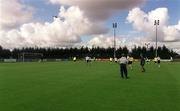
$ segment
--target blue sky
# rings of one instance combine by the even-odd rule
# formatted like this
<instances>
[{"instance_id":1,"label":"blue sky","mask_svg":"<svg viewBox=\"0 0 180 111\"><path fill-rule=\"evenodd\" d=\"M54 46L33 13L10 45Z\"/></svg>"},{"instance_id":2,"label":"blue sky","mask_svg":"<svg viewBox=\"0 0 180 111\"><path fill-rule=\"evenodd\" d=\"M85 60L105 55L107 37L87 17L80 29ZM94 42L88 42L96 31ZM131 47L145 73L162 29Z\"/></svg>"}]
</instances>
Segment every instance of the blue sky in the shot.
<instances>
[{"instance_id":1,"label":"blue sky","mask_svg":"<svg viewBox=\"0 0 180 111\"><path fill-rule=\"evenodd\" d=\"M51 17L58 14L60 6L56 4L52 4L47 0L23 0L22 2L35 8L34 17L35 20L40 21L47 21L51 22L52 20L52 18ZM180 10L180 0L146 0L146 2L142 5L140 7L143 11L148 12L155 9L160 7L164 7L168 8L170 18L169 20L170 24L177 24L178 21L180 17L180 13L176 13ZM111 27L113 21L118 22L119 26L124 27L119 30L122 34L126 34L130 31L132 30L132 26L130 24L124 23L126 22L126 18L128 15L129 10L123 10L125 11L121 11L115 14L116 15L112 17L107 20L106 25L107 27Z\"/></svg>"},{"instance_id":2,"label":"blue sky","mask_svg":"<svg viewBox=\"0 0 180 111\"><path fill-rule=\"evenodd\" d=\"M45 0L23 0L22 2L35 8L34 14L33 16L35 21L42 22L49 21L47 22L52 22L52 16L57 15L59 11L60 6L56 4L51 4L49 1ZM142 10L148 13L150 11L160 7L164 7L168 8L170 20L169 18L169 24L172 25L177 24L178 21L180 17L180 13L178 13L176 12L180 10L180 0L145 0L147 1L143 4L139 6ZM117 22L118 24L117 35L128 35L129 33L134 31L134 30L131 24L125 23L127 22L126 17L128 16L129 10L125 10L117 13L106 21L106 27L111 28L112 26L112 22ZM83 38L86 42L87 40L85 39L90 39L91 37L92 36L88 36ZM108 33L109 37L112 33L112 30L110 30L110 32ZM135 34L140 35L143 33L132 33Z\"/></svg>"},{"instance_id":3,"label":"blue sky","mask_svg":"<svg viewBox=\"0 0 180 111\"><path fill-rule=\"evenodd\" d=\"M168 9L170 18L169 20L170 24L177 24L178 21L180 17L180 13L178 13L180 9L180 0L146 0L149 2L146 2L145 6L143 8L144 11L147 12L156 8L163 7L169 8Z\"/></svg>"},{"instance_id":4,"label":"blue sky","mask_svg":"<svg viewBox=\"0 0 180 111\"><path fill-rule=\"evenodd\" d=\"M51 22L52 20L52 16L57 15L59 11L60 6L58 5L52 4L50 3L46 0L22 0L22 4L23 2L24 4L32 6L34 8L34 12L33 15L35 20L38 21L42 21L40 22L47 21Z\"/></svg>"},{"instance_id":5,"label":"blue sky","mask_svg":"<svg viewBox=\"0 0 180 111\"><path fill-rule=\"evenodd\" d=\"M147 0L145 4L141 5L140 7L144 12L148 13L150 11L160 7L164 7L168 8L170 18L169 20L169 24L173 25L177 24L177 23L180 18L180 13L178 13L180 9L180 0ZM133 31L133 28L131 24L126 23L126 17L128 16L129 10L127 10L119 12L116 16L111 17L107 22L107 26L110 27L112 27L112 23L113 21L118 22L119 25L119 29L116 30L120 31L117 33L124 35L124 34L128 34L129 32Z\"/></svg>"},{"instance_id":6,"label":"blue sky","mask_svg":"<svg viewBox=\"0 0 180 111\"><path fill-rule=\"evenodd\" d=\"M169 42L169 46L178 49L180 53L180 45L176 46L180 43L180 12L180 0L144 0L145 2L142 0L110 0L112 1L104 0L93 0L89 1L87 0L83 0L77 3L72 0L11 0L3 1L5 0L0 0L5 6L4 7L0 7L3 18L1 16L1 20L0 29L2 26L2 34L0 31L0 38L4 47L16 46L20 44L14 44L14 39L21 42L24 40L21 47L29 43L28 47L40 44L39 46L53 46L64 44L64 40L68 44L72 39L74 43L90 43L99 45L104 44L113 45L108 43L112 41L113 35L112 22L118 22L117 35L119 38L119 43L125 39L130 42L134 42L140 45L142 41L147 42L154 42L154 37L155 35L153 23L154 19L159 18L161 19L160 24L162 23L162 26L159 27L159 42ZM59 10L62 5L62 2L70 7L65 6L64 14L68 14L69 18L67 19L78 19L73 22L68 20L68 24L74 24L70 26L63 24L61 20L59 21L54 20L53 17L59 14ZM81 12L85 12L83 16L73 16ZM83 23L82 20L89 19L89 23ZM108 28L110 30L106 33L102 33L105 32L104 27ZM142 37L142 40L136 41L138 37ZM26 4L28 8L21 8ZM156 12L152 14L146 15L150 12ZM134 6L138 6L136 8L128 8ZM35 30L38 30L38 34L37 32L31 33ZM9 38L10 35L16 37L12 38ZM11 7L9 7L9 3L12 3ZM27 10L30 6L32 10ZM45 24L45 22L49 22L49 25ZM56 1L55 5L51 2ZM164 25L161 21L165 20ZM93 3L97 3L94 7ZM14 6L14 11L11 10ZM20 16L16 15L17 12ZM168 17L169 16L169 20L166 20ZM38 36L42 33L41 37ZM168 15L166 14L168 9ZM35 24L40 23L41 25ZM104 38L101 37L102 34ZM70 12L66 11L70 10ZM127 17L129 18L127 21ZM77 28L81 27L81 29ZM56 39L56 41L53 40Z\"/></svg>"}]
</instances>

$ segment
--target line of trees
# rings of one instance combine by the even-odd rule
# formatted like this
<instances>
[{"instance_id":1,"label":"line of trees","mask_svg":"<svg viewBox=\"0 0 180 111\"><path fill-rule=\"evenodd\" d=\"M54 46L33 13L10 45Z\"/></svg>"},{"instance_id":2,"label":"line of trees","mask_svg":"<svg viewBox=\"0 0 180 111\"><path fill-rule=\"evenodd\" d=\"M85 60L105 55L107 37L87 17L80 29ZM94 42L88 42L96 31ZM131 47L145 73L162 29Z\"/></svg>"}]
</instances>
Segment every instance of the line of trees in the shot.
<instances>
[{"instance_id":1,"label":"line of trees","mask_svg":"<svg viewBox=\"0 0 180 111\"><path fill-rule=\"evenodd\" d=\"M89 49L88 47L74 48L26 48L9 50L10 49L5 49L0 46L0 58L2 59L13 58L18 59L22 53L32 53L30 54L40 53L42 54L44 59L66 59L74 57L81 58L83 58L88 55L89 56L99 58L108 58L113 57L114 52L114 48L108 47L110 48L104 48L96 47ZM150 59L153 59L155 56L155 48L153 47L148 48L144 47L135 46L131 51L126 47L119 47L116 51L116 56L119 58L121 55L123 53L127 55L129 54L135 58L138 59L140 55L141 54L142 54ZM158 55L163 59L169 59L170 57L174 57L178 54L172 50L169 50L165 45L161 47L158 47Z\"/></svg>"}]
</instances>

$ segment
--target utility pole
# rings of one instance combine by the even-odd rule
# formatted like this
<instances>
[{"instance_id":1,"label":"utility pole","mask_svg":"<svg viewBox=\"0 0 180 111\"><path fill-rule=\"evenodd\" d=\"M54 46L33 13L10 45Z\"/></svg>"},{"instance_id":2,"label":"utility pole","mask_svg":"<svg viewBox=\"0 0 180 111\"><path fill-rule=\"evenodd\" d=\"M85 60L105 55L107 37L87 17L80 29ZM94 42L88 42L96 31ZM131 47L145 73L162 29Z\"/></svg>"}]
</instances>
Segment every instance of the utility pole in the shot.
<instances>
[{"instance_id":1,"label":"utility pole","mask_svg":"<svg viewBox=\"0 0 180 111\"><path fill-rule=\"evenodd\" d=\"M159 20L155 20L154 24L156 27L156 50L155 55L157 58L157 27L159 24Z\"/></svg>"},{"instance_id":2,"label":"utility pole","mask_svg":"<svg viewBox=\"0 0 180 111\"><path fill-rule=\"evenodd\" d=\"M147 47L151 44L149 43L145 43L145 45L147 49L147 51L149 47Z\"/></svg>"},{"instance_id":3,"label":"utility pole","mask_svg":"<svg viewBox=\"0 0 180 111\"><path fill-rule=\"evenodd\" d=\"M148 48L150 47L147 47L151 44L149 43L145 43L146 49L146 56L148 59Z\"/></svg>"},{"instance_id":4,"label":"utility pole","mask_svg":"<svg viewBox=\"0 0 180 111\"><path fill-rule=\"evenodd\" d=\"M113 27L114 35L114 61L116 57L116 35L117 23L113 23Z\"/></svg>"}]
</instances>

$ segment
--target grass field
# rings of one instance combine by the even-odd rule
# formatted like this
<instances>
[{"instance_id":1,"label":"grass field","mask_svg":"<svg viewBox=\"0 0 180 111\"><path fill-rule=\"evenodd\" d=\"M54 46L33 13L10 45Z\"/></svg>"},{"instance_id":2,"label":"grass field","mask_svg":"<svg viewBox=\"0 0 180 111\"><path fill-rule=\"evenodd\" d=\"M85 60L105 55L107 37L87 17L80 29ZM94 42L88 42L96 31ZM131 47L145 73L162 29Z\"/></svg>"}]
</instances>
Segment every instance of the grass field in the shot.
<instances>
[{"instance_id":1,"label":"grass field","mask_svg":"<svg viewBox=\"0 0 180 111\"><path fill-rule=\"evenodd\" d=\"M161 64L161 68L159 68L152 63L146 65L146 72L141 74L138 63L133 65L133 70L129 70L130 79L126 80L120 78L119 70L119 66L116 64L108 62L94 62L91 66L87 66L84 62L56 62L52 63L0 63L0 111L180 111L180 63L165 63Z\"/></svg>"}]
</instances>

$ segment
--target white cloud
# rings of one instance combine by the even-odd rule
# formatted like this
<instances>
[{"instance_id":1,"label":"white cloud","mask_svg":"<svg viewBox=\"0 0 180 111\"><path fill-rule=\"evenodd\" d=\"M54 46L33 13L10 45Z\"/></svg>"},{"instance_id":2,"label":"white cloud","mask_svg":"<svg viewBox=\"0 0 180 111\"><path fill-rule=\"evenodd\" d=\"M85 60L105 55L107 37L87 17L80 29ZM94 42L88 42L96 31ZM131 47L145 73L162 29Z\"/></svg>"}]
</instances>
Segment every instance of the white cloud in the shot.
<instances>
[{"instance_id":1,"label":"white cloud","mask_svg":"<svg viewBox=\"0 0 180 111\"><path fill-rule=\"evenodd\" d=\"M169 25L168 22L169 18L170 18L168 14L168 9L166 8L158 8L147 13L146 13L139 8L133 8L129 13L127 19L127 21L133 25L134 29L140 32L145 33L144 37L140 39L140 41L139 43L136 39L135 41L140 45L140 44L144 45L143 44L148 42L149 43L153 46L155 46L155 31L154 20L160 20L160 24L158 27L158 46L166 45L168 48L172 49L178 53L180 53L180 19L177 25Z\"/></svg>"},{"instance_id":2,"label":"white cloud","mask_svg":"<svg viewBox=\"0 0 180 111\"><path fill-rule=\"evenodd\" d=\"M81 43L81 37L85 35L91 35L102 34L107 33L108 29L104 25L106 20L110 17L116 12L120 10L131 8L143 2L145 0L135 0L137 1L131 0L127 1L123 0L118 1L116 0L90 0L92 1L86 0L49 0L53 3L56 3L67 6L69 6L65 8L61 6L58 18L54 18L54 21L51 23L48 22L44 23L39 23L29 22L32 16L32 8L28 6L23 4L22 0L0 0L1 4L0 9L1 7L0 24L0 45L6 48L23 47L37 46L44 47L53 47L58 46L56 47L72 46ZM111 40L107 40L107 42L109 41Z\"/></svg>"},{"instance_id":3,"label":"white cloud","mask_svg":"<svg viewBox=\"0 0 180 111\"><path fill-rule=\"evenodd\" d=\"M169 26L163 28L163 32L165 36L164 37L164 41L180 41L180 20L179 23L177 25Z\"/></svg>"},{"instance_id":4,"label":"white cloud","mask_svg":"<svg viewBox=\"0 0 180 111\"><path fill-rule=\"evenodd\" d=\"M90 46L94 46L105 47L113 47L113 42L114 44L113 39L114 41L113 37L106 37L103 35L99 35L94 37L89 41L88 42L87 44Z\"/></svg>"},{"instance_id":5,"label":"white cloud","mask_svg":"<svg viewBox=\"0 0 180 111\"><path fill-rule=\"evenodd\" d=\"M118 11L126 9L133 8L133 7L138 5L144 2L146 0L49 0L51 3L64 5L71 6L77 6L84 11L86 15L90 20L101 21L107 20L110 17Z\"/></svg>"},{"instance_id":6,"label":"white cloud","mask_svg":"<svg viewBox=\"0 0 180 111\"><path fill-rule=\"evenodd\" d=\"M81 10L77 7L72 6L67 9L66 10L64 7L60 7L59 18L54 18L54 21L51 23L48 22L44 23L27 23L22 25L19 29L15 29L7 31L1 30L0 33L0 44L4 47L8 48L19 47L39 46L41 47L64 46L72 46L73 44L81 42L81 38L80 37L87 34L99 34L99 32L94 31L94 26L99 26L92 23L86 18Z\"/></svg>"},{"instance_id":7,"label":"white cloud","mask_svg":"<svg viewBox=\"0 0 180 111\"><path fill-rule=\"evenodd\" d=\"M133 8L129 13L127 19L129 23L132 23L133 27L137 30L146 34L145 36L146 36L147 41L155 41L155 31L154 20L158 20L160 21L160 25L158 27L158 41L161 42L166 42L179 41L180 39L180 31L179 26L180 28L180 23L176 25L172 26L168 26L168 18L169 20L168 9L166 8L158 8L149 12L150 13L146 13L139 8Z\"/></svg>"},{"instance_id":8,"label":"white cloud","mask_svg":"<svg viewBox=\"0 0 180 111\"><path fill-rule=\"evenodd\" d=\"M32 16L32 8L26 5L21 4L19 0L0 0L0 29L6 29L13 28L17 26L30 20Z\"/></svg>"},{"instance_id":9,"label":"white cloud","mask_svg":"<svg viewBox=\"0 0 180 111\"><path fill-rule=\"evenodd\" d=\"M90 47L95 46L98 47L96 46L102 47L106 47L104 48L110 47L114 47L114 37L113 37L106 35L97 35L92 38L92 39L87 42L87 46L91 46ZM126 44L127 38L123 37L116 37L116 48L120 47L121 46L127 46L127 42Z\"/></svg>"},{"instance_id":10,"label":"white cloud","mask_svg":"<svg viewBox=\"0 0 180 111\"><path fill-rule=\"evenodd\" d=\"M39 23L29 22L32 16L32 8L28 6L23 4L18 0L0 0L0 45L6 48L23 47L37 46L44 47L54 47L75 46L79 44L92 46L109 47L113 46L113 38L106 35L108 29L104 28L106 20L116 13L123 10L132 8L144 2L146 0L48 0L52 3L68 6L67 8L61 7L58 16L60 18L54 18L53 22ZM167 46L173 48L178 51L180 50L179 42L174 41L180 41L180 22L176 25L168 25L169 16L167 8L158 8L147 13L146 13L139 8L135 8L129 12L127 19L128 22L132 24L137 31L145 33L145 37L140 37L128 39L126 35L125 36L117 37L117 46L126 46L131 49L135 45L143 45L147 42L151 42L151 44L154 44L155 36L155 31L154 20L159 18L160 24L158 27L158 38L159 44L168 41ZM96 35L91 40L86 43L82 43L81 37L85 35L90 35L88 36Z\"/></svg>"}]
</instances>

